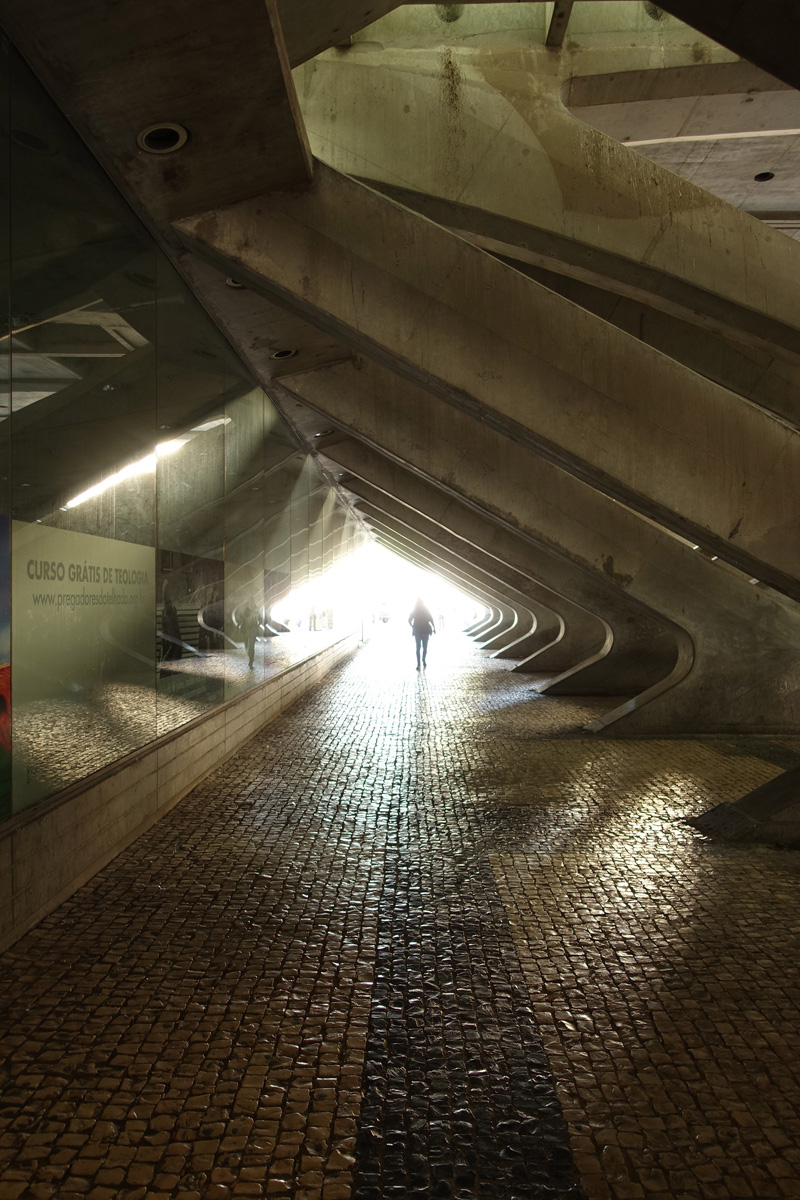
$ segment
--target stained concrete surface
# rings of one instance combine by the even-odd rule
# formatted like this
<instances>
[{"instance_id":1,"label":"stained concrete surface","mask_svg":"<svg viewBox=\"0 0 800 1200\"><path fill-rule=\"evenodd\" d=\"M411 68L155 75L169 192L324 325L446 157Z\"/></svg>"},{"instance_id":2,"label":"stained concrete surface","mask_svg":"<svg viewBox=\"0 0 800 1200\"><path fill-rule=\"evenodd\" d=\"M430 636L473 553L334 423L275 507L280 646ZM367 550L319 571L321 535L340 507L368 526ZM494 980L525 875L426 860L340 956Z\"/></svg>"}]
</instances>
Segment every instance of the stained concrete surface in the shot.
<instances>
[{"instance_id":1,"label":"stained concrete surface","mask_svg":"<svg viewBox=\"0 0 800 1200\"><path fill-rule=\"evenodd\" d=\"M598 699L533 697L531 684L454 632L432 639L427 672L415 673L412 639L389 624L358 655L275 722L2 959L3 1100L0 1104L0 1200L293 1196L301 1200L419 1196L577 1199L795 1197L800 1193L800 1074L797 951L800 861L794 853L715 844L691 829L683 819L767 781L800 755L799 740L707 738L605 740L580 733Z\"/></svg>"}]
</instances>

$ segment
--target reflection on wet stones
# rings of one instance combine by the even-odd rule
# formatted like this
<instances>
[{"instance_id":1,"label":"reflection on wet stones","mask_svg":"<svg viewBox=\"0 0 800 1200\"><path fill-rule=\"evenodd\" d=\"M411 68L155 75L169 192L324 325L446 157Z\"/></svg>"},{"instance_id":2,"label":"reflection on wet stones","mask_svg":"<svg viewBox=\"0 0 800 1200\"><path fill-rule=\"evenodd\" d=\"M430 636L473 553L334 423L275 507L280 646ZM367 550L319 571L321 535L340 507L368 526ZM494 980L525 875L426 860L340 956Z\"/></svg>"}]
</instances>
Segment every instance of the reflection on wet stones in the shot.
<instances>
[{"instance_id":1,"label":"reflection on wet stones","mask_svg":"<svg viewBox=\"0 0 800 1200\"><path fill-rule=\"evenodd\" d=\"M65 787L203 716L209 709L290 667L335 640L333 633L320 632L308 634L290 634L258 644L255 670L250 671L245 651L215 652L162 664L158 672L153 664L154 687L112 682L60 699L44 699L17 704L14 709L14 754L18 769L44 796Z\"/></svg>"}]
</instances>

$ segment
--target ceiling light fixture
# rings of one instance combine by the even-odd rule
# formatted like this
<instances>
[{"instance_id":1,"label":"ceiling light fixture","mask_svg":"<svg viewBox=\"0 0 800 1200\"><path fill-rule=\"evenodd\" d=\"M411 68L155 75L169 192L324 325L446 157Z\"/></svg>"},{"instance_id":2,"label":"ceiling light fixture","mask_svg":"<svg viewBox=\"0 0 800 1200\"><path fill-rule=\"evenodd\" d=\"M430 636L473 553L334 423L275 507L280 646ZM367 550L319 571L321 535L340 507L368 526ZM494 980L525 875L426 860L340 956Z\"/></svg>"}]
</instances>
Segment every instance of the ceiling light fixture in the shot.
<instances>
[{"instance_id":1,"label":"ceiling light fixture","mask_svg":"<svg viewBox=\"0 0 800 1200\"><path fill-rule=\"evenodd\" d=\"M272 353L271 358L274 360L285 360L296 356L298 352L296 349L278 349Z\"/></svg>"}]
</instances>

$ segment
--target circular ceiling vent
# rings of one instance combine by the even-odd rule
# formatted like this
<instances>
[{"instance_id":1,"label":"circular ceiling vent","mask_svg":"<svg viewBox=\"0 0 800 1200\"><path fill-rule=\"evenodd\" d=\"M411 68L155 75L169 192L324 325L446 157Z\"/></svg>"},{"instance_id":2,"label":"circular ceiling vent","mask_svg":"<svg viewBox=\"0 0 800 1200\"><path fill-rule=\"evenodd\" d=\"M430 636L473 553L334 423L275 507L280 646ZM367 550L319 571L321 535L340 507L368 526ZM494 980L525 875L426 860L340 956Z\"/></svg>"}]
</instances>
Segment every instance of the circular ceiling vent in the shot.
<instances>
[{"instance_id":1,"label":"circular ceiling vent","mask_svg":"<svg viewBox=\"0 0 800 1200\"><path fill-rule=\"evenodd\" d=\"M167 122L163 122L146 127L137 136L137 143L141 149L150 154L162 155L174 152L182 148L188 140L188 132L185 127L179 124Z\"/></svg>"}]
</instances>

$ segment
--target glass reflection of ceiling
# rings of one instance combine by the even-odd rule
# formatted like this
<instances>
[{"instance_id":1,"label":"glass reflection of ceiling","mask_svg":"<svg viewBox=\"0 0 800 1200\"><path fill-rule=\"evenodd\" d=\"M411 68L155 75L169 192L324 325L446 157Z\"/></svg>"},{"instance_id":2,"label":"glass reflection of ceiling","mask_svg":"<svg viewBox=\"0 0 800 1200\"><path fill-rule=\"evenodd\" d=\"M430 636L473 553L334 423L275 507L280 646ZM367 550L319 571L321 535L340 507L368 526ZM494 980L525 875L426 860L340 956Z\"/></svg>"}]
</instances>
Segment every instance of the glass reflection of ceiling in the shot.
<instances>
[{"instance_id":1,"label":"glass reflection of ceiling","mask_svg":"<svg viewBox=\"0 0 800 1200\"><path fill-rule=\"evenodd\" d=\"M17 411L83 381L92 386L97 368L109 360L120 359L148 345L147 339L118 313L100 301L74 309L15 330L1 341L11 346L11 354L0 357L0 391L3 415Z\"/></svg>"}]
</instances>

